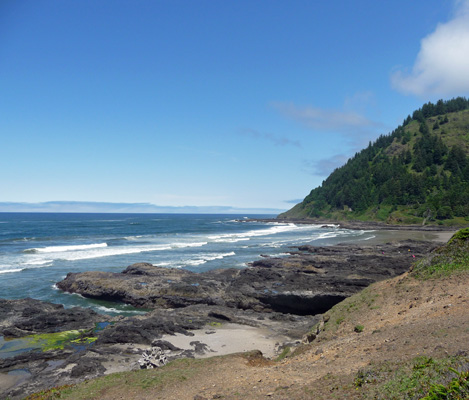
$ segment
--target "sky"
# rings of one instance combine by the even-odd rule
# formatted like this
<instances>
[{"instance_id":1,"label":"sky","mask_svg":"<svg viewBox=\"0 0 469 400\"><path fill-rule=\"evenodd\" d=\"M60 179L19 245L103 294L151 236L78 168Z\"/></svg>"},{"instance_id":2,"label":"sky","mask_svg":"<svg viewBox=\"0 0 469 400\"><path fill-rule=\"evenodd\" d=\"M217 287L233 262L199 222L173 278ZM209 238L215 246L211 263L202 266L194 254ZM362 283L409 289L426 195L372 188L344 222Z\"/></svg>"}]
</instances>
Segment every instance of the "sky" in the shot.
<instances>
[{"instance_id":1,"label":"sky","mask_svg":"<svg viewBox=\"0 0 469 400\"><path fill-rule=\"evenodd\" d=\"M300 0L0 0L0 203L94 202L182 207L224 207L287 210L303 198L335 169L381 134L389 133L426 102L469 95L469 0L318 1Z\"/></svg>"}]
</instances>

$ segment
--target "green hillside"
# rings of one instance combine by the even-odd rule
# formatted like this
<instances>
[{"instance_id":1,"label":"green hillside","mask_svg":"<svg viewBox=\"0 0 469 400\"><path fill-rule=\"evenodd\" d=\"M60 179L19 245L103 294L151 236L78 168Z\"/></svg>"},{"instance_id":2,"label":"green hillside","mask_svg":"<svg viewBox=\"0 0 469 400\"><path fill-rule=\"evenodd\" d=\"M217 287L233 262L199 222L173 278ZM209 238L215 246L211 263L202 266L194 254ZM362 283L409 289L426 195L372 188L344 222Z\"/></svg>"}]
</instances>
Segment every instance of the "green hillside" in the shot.
<instances>
[{"instance_id":1,"label":"green hillside","mask_svg":"<svg viewBox=\"0 0 469 400\"><path fill-rule=\"evenodd\" d=\"M439 100L436 104L428 103L407 117L404 122L388 135L383 135L353 157L344 165L336 170L318 187L312 190L305 199L290 210L280 215L279 218L305 218L343 220L371 220L397 224L463 224L469 222L469 100L459 97L448 101Z\"/></svg>"}]
</instances>

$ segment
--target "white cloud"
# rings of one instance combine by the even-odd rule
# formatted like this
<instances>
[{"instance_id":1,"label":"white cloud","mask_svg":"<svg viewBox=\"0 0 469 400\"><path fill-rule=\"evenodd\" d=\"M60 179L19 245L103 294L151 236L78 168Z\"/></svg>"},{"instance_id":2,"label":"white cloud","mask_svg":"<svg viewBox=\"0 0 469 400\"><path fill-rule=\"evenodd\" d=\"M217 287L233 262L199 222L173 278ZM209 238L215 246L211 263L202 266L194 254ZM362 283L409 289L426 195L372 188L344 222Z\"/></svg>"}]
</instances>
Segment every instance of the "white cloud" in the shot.
<instances>
[{"instance_id":1,"label":"white cloud","mask_svg":"<svg viewBox=\"0 0 469 400\"><path fill-rule=\"evenodd\" d=\"M425 96L432 95L436 96L463 95L469 92L469 0L458 0L456 4L456 9L453 19L437 26L434 32L422 39L420 51L410 72L399 70L392 74L391 81L394 88L406 94L413 94L419 96Z\"/></svg>"}]
</instances>

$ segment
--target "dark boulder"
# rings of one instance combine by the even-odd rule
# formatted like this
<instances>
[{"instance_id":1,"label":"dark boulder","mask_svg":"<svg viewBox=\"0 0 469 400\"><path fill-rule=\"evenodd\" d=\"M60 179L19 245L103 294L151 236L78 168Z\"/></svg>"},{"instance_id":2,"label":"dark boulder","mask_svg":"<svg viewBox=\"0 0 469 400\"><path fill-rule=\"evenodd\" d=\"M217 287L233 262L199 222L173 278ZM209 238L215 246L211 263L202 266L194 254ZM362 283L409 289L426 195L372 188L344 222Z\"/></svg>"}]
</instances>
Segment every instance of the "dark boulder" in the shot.
<instances>
[{"instance_id":1,"label":"dark boulder","mask_svg":"<svg viewBox=\"0 0 469 400\"><path fill-rule=\"evenodd\" d=\"M0 335L8 337L18 337L40 333L51 333L61 331L80 329L89 329L94 327L95 323L109 319L108 317L100 315L90 309L77 307L66 309L61 305L49 303L28 298L17 300L10 300L0 299Z\"/></svg>"}]
</instances>

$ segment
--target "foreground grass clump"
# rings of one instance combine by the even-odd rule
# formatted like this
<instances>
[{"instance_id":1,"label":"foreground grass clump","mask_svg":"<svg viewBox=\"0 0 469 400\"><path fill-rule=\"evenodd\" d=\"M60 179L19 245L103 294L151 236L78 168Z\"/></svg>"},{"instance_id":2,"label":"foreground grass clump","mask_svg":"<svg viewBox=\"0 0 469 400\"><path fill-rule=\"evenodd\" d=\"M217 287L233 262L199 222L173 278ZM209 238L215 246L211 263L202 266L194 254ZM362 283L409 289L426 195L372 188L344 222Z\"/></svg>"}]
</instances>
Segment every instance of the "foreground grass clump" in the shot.
<instances>
[{"instance_id":1,"label":"foreground grass clump","mask_svg":"<svg viewBox=\"0 0 469 400\"><path fill-rule=\"evenodd\" d=\"M416 278L420 279L439 278L444 276L448 276L455 272L462 271L469 271L469 228L464 228L455 233L446 245L436 250L427 257L416 264L413 269L412 273Z\"/></svg>"},{"instance_id":2,"label":"foreground grass clump","mask_svg":"<svg viewBox=\"0 0 469 400\"><path fill-rule=\"evenodd\" d=\"M278 356L275 361L277 361L277 362L282 360L288 356L289 356L291 352L291 348L287 346L283 350Z\"/></svg>"},{"instance_id":3,"label":"foreground grass clump","mask_svg":"<svg viewBox=\"0 0 469 400\"><path fill-rule=\"evenodd\" d=\"M61 394L64 390L69 389L73 387L72 385L65 385L59 387L53 388L36 393L26 397L25 400L51 400L59 398L61 398Z\"/></svg>"},{"instance_id":4,"label":"foreground grass clump","mask_svg":"<svg viewBox=\"0 0 469 400\"><path fill-rule=\"evenodd\" d=\"M452 368L449 369L456 374L456 377L451 380L447 385L437 384L432 385L431 389L428 395L421 400L443 400L448 399L461 400L469 398L469 371L460 372Z\"/></svg>"},{"instance_id":5,"label":"foreground grass clump","mask_svg":"<svg viewBox=\"0 0 469 400\"><path fill-rule=\"evenodd\" d=\"M450 357L438 359L422 356L402 365L386 364L358 371L354 381L357 391L361 392L363 398L378 399L399 399L406 400L410 399L439 400L447 399L456 400L469 398L469 384L468 379L469 359L465 357Z\"/></svg>"}]
</instances>

